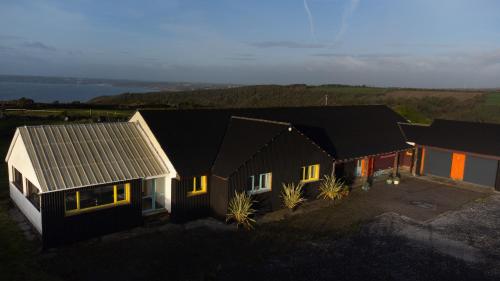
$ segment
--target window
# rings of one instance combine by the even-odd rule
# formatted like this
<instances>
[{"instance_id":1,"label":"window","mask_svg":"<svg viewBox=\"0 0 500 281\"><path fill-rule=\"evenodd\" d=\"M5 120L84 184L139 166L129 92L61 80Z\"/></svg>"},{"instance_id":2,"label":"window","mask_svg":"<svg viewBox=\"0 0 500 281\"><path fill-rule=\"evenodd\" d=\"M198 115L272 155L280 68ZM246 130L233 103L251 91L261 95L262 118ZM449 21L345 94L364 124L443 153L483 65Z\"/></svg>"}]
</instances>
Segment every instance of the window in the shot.
<instances>
[{"instance_id":1,"label":"window","mask_svg":"<svg viewBox=\"0 0 500 281\"><path fill-rule=\"evenodd\" d=\"M24 194L23 189L23 177L22 175L17 169L13 168L13 182L16 187L20 192Z\"/></svg>"},{"instance_id":2,"label":"window","mask_svg":"<svg viewBox=\"0 0 500 281\"><path fill-rule=\"evenodd\" d=\"M33 205L36 209L40 211L40 200L39 189L28 180L26 180L27 193L27 197L28 199Z\"/></svg>"},{"instance_id":3,"label":"window","mask_svg":"<svg viewBox=\"0 0 500 281\"><path fill-rule=\"evenodd\" d=\"M302 182L308 182L315 181L319 180L320 169L320 165L318 164L314 164L316 165L303 166L301 169L302 176L301 179Z\"/></svg>"},{"instance_id":4,"label":"window","mask_svg":"<svg viewBox=\"0 0 500 281\"><path fill-rule=\"evenodd\" d=\"M66 215L70 215L91 210L111 207L130 203L130 183L126 183L124 184L98 187L86 190L69 192L65 194L65 205Z\"/></svg>"},{"instance_id":5,"label":"window","mask_svg":"<svg viewBox=\"0 0 500 281\"><path fill-rule=\"evenodd\" d=\"M252 193L258 193L263 192L270 191L272 186L272 174L273 173L269 172L268 173L264 173L257 176L250 176L249 181L249 192Z\"/></svg>"},{"instance_id":6,"label":"window","mask_svg":"<svg viewBox=\"0 0 500 281\"><path fill-rule=\"evenodd\" d=\"M207 192L207 176L202 176L198 177L194 177L193 180L193 184L192 189L189 193L188 191L188 195L194 195L203 194Z\"/></svg>"}]
</instances>

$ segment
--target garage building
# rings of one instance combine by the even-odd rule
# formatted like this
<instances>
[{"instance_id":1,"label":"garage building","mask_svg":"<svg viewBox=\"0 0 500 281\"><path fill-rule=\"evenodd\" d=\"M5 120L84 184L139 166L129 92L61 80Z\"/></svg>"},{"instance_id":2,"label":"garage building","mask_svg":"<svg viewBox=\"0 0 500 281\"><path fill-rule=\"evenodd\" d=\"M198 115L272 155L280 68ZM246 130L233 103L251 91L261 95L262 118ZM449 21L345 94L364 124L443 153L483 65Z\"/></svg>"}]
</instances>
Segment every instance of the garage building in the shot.
<instances>
[{"instance_id":1,"label":"garage building","mask_svg":"<svg viewBox=\"0 0 500 281\"><path fill-rule=\"evenodd\" d=\"M407 124L400 124L408 142L415 144L418 162L415 170L415 174L428 175L449 178L453 180L466 182L482 186L495 188L500 191L500 125L494 124L436 119L430 126L426 126Z\"/></svg>"}]
</instances>

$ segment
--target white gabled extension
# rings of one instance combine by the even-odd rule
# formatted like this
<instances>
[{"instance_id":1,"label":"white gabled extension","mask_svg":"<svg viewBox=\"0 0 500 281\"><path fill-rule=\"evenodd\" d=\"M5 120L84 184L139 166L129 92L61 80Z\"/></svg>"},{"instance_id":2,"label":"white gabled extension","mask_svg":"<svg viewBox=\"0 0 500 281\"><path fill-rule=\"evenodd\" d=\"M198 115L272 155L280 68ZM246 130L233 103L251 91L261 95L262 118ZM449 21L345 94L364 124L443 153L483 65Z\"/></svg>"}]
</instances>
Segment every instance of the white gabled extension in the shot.
<instances>
[{"instance_id":1,"label":"white gabled extension","mask_svg":"<svg viewBox=\"0 0 500 281\"><path fill-rule=\"evenodd\" d=\"M12 200L26 217L30 221L40 234L42 233L42 223L41 212L36 209L26 197L26 180L28 180L41 191L39 187L40 185L33 166L29 156L24 142L17 128L15 134L10 146L5 160L7 163L8 168L10 197ZM23 183L22 183L24 192L20 192L13 183L13 167L17 169L23 176Z\"/></svg>"},{"instance_id":2,"label":"white gabled extension","mask_svg":"<svg viewBox=\"0 0 500 281\"><path fill-rule=\"evenodd\" d=\"M31 160L29 156L24 142L17 128L14 137L9 148L8 153L5 160L8 165L9 181L12 182L13 180L12 167L14 167L23 174L23 177L39 188L40 184ZM25 185L25 183L22 184Z\"/></svg>"},{"instance_id":3,"label":"white gabled extension","mask_svg":"<svg viewBox=\"0 0 500 281\"><path fill-rule=\"evenodd\" d=\"M168 174L164 177L165 189L165 205L167 210L171 213L171 205L172 193L171 186L173 178L177 178L177 172L175 168L157 139L142 116L139 111L136 111L133 116L128 121L138 123L142 130L142 131L160 157L162 159L168 170Z\"/></svg>"}]
</instances>

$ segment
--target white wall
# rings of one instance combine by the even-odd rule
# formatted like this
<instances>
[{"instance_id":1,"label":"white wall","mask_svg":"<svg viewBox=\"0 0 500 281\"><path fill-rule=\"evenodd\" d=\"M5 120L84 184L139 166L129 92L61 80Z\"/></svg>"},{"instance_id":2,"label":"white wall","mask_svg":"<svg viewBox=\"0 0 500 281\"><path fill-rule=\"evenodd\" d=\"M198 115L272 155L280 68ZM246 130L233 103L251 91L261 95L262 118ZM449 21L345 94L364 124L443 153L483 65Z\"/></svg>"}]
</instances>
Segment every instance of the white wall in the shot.
<instances>
[{"instance_id":1,"label":"white wall","mask_svg":"<svg viewBox=\"0 0 500 281\"><path fill-rule=\"evenodd\" d=\"M33 184L38 187L40 186L38 179L31 161L26 149L24 142L21 136L17 130L10 148L10 150L7 161L8 165L9 181L13 181L12 167L15 167L18 171L22 173L23 178L27 179ZM23 179L23 186L26 193L26 183Z\"/></svg>"},{"instance_id":2,"label":"white wall","mask_svg":"<svg viewBox=\"0 0 500 281\"><path fill-rule=\"evenodd\" d=\"M27 218L40 234L42 234L42 223L41 214L23 194L11 183L9 183L10 192L10 196L13 201L16 205Z\"/></svg>"},{"instance_id":3,"label":"white wall","mask_svg":"<svg viewBox=\"0 0 500 281\"><path fill-rule=\"evenodd\" d=\"M38 188L40 185L34 169L19 131L16 131L15 135L11 144L7 158L7 164L9 176L9 184L10 196L12 200L38 231L40 233L42 233L42 223L41 214L25 196L27 192L26 179L28 180ZM23 176L23 190L22 194L12 183L13 179L13 173L12 169L14 166Z\"/></svg>"},{"instance_id":4,"label":"white wall","mask_svg":"<svg viewBox=\"0 0 500 281\"><path fill-rule=\"evenodd\" d=\"M171 188L172 183L172 179L177 177L177 173L172 163L169 158L149 127L144 119L138 111L130 118L129 122L135 122L139 124L142 130L142 131L149 140L155 150L163 161L167 168L168 173L162 180L158 179L158 181L163 181L165 185L165 206L168 211L171 212L171 208L172 192ZM159 182L156 183L159 184Z\"/></svg>"}]
</instances>

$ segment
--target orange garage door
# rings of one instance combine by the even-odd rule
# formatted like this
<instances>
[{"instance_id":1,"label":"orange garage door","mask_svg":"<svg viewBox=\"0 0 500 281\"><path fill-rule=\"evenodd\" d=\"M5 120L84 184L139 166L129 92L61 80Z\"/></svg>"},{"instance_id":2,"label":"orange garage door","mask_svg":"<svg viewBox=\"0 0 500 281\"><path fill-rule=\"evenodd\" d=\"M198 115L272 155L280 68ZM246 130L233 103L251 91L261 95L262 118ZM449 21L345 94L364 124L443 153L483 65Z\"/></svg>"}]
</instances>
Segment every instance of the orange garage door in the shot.
<instances>
[{"instance_id":1,"label":"orange garage door","mask_svg":"<svg viewBox=\"0 0 500 281\"><path fill-rule=\"evenodd\" d=\"M451 168L450 177L455 180L463 180L464 171L466 155L465 154L459 153L453 153L452 159L452 163Z\"/></svg>"}]
</instances>

